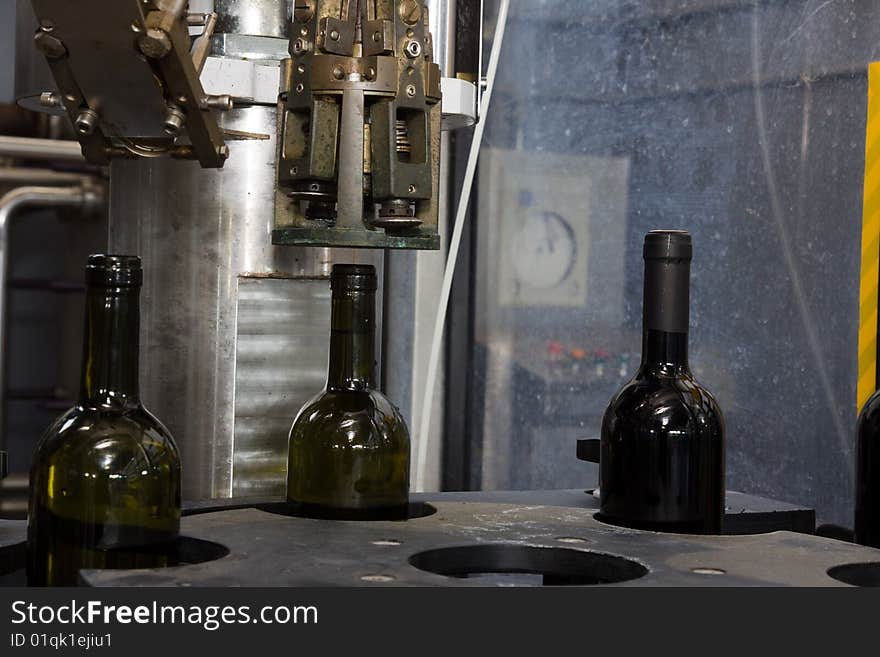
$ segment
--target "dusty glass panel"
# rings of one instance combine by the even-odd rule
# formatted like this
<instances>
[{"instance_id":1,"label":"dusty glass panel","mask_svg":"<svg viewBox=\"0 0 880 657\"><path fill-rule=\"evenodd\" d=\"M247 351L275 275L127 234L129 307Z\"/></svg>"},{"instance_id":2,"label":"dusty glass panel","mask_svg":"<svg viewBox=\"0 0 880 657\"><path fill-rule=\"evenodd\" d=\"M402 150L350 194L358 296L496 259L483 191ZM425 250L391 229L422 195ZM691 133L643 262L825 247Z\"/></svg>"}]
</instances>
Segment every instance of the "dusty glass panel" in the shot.
<instances>
[{"instance_id":1,"label":"dusty glass panel","mask_svg":"<svg viewBox=\"0 0 880 657\"><path fill-rule=\"evenodd\" d=\"M598 436L602 413L613 392L635 371L640 355L643 233L654 228L687 228L694 238L691 320L691 362L697 376L719 398L728 426L728 488L814 506L821 522L851 523L852 461L856 403L859 262L868 62L880 58L880 4L866 0L753 2L741 0L547 0L513 3L479 173L475 338L471 440L483 447L476 469L483 489L580 487L587 468L574 458L574 438Z\"/></svg>"}]
</instances>

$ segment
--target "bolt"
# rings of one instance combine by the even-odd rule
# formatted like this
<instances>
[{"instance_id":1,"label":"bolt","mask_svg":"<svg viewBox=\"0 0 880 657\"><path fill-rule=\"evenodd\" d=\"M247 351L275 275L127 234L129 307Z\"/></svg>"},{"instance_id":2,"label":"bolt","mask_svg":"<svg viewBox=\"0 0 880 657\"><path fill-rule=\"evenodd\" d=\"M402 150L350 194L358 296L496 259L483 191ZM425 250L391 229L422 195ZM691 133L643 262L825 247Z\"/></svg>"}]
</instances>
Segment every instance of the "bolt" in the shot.
<instances>
[{"instance_id":1,"label":"bolt","mask_svg":"<svg viewBox=\"0 0 880 657\"><path fill-rule=\"evenodd\" d=\"M80 112L75 122L76 128L79 133L85 136L93 134L99 122L99 115L93 110L87 108Z\"/></svg>"},{"instance_id":2,"label":"bolt","mask_svg":"<svg viewBox=\"0 0 880 657\"><path fill-rule=\"evenodd\" d=\"M382 41L382 33L379 31L375 31L373 34L372 38L374 42L379 43Z\"/></svg>"},{"instance_id":3,"label":"bolt","mask_svg":"<svg viewBox=\"0 0 880 657\"><path fill-rule=\"evenodd\" d=\"M337 80L342 80L344 76L344 72L342 68L339 66L335 66L332 72L333 77Z\"/></svg>"},{"instance_id":4,"label":"bolt","mask_svg":"<svg viewBox=\"0 0 880 657\"><path fill-rule=\"evenodd\" d=\"M139 38L139 48L144 55L152 59L160 59L166 56L172 50L172 45L169 37L163 30L156 28L149 28L146 33Z\"/></svg>"},{"instance_id":5,"label":"bolt","mask_svg":"<svg viewBox=\"0 0 880 657\"><path fill-rule=\"evenodd\" d=\"M408 85L406 88L406 92L407 96L411 98L415 97L416 93L416 89L414 85Z\"/></svg>"},{"instance_id":6,"label":"bolt","mask_svg":"<svg viewBox=\"0 0 880 657\"><path fill-rule=\"evenodd\" d=\"M405 47L405 51L408 57L414 59L419 57L422 53L422 46L418 41L412 40L407 43Z\"/></svg>"},{"instance_id":7,"label":"bolt","mask_svg":"<svg viewBox=\"0 0 880 657\"><path fill-rule=\"evenodd\" d=\"M230 152L229 145L223 144L217 148L217 153L223 160L228 159Z\"/></svg>"},{"instance_id":8,"label":"bolt","mask_svg":"<svg viewBox=\"0 0 880 657\"><path fill-rule=\"evenodd\" d=\"M223 95L207 95L203 96L199 104L201 109L212 109L220 111L229 111L233 109L233 98L229 95L225 94Z\"/></svg>"},{"instance_id":9,"label":"bolt","mask_svg":"<svg viewBox=\"0 0 880 657\"><path fill-rule=\"evenodd\" d=\"M40 104L45 107L62 107L63 105L61 98L57 93L51 92L43 92L40 96Z\"/></svg>"},{"instance_id":10,"label":"bolt","mask_svg":"<svg viewBox=\"0 0 880 657\"><path fill-rule=\"evenodd\" d=\"M415 25L421 17L422 12L421 5L415 0L403 0L399 6L399 14L402 21L409 25Z\"/></svg>"},{"instance_id":11,"label":"bolt","mask_svg":"<svg viewBox=\"0 0 880 657\"><path fill-rule=\"evenodd\" d=\"M332 41L338 41L340 37L340 33L336 30L334 29L330 31L329 36Z\"/></svg>"},{"instance_id":12,"label":"bolt","mask_svg":"<svg viewBox=\"0 0 880 657\"><path fill-rule=\"evenodd\" d=\"M178 134L182 128L186 120L186 116L177 106L169 105L167 110L163 125L163 128L167 135L173 136Z\"/></svg>"},{"instance_id":13,"label":"bolt","mask_svg":"<svg viewBox=\"0 0 880 657\"><path fill-rule=\"evenodd\" d=\"M369 67L366 72L365 76L367 80L371 81L375 79L376 77L376 72L375 68L371 67Z\"/></svg>"}]
</instances>

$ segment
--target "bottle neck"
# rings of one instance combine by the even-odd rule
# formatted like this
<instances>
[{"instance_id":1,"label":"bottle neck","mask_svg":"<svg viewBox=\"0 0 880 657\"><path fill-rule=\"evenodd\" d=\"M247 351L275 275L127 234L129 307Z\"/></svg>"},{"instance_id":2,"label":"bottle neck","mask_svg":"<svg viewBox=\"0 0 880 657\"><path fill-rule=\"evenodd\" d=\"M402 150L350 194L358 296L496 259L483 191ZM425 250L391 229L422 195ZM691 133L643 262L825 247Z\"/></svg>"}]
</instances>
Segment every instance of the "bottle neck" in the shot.
<instances>
[{"instance_id":1,"label":"bottle neck","mask_svg":"<svg viewBox=\"0 0 880 657\"><path fill-rule=\"evenodd\" d=\"M332 304L330 352L327 388L333 390L361 390L375 388L375 291L343 290L333 290Z\"/></svg>"},{"instance_id":2,"label":"bottle neck","mask_svg":"<svg viewBox=\"0 0 880 657\"><path fill-rule=\"evenodd\" d=\"M87 291L84 344L80 401L87 404L98 405L130 406L139 404L139 287L110 287L90 286Z\"/></svg>"},{"instance_id":3,"label":"bottle neck","mask_svg":"<svg viewBox=\"0 0 880 657\"><path fill-rule=\"evenodd\" d=\"M642 369L672 373L688 371L689 288L690 263L686 260L646 259L645 266Z\"/></svg>"},{"instance_id":4,"label":"bottle neck","mask_svg":"<svg viewBox=\"0 0 880 657\"><path fill-rule=\"evenodd\" d=\"M688 371L688 333L645 330L643 336L642 368L654 371L673 373Z\"/></svg>"}]
</instances>

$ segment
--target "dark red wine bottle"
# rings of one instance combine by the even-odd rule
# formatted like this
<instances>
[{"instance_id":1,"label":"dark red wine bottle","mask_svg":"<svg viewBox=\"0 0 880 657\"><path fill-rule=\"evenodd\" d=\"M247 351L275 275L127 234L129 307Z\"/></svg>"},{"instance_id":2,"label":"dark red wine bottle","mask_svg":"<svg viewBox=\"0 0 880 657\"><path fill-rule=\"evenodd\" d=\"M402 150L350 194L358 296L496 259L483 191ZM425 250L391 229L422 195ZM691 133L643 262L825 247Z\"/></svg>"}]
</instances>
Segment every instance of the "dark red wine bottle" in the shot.
<instances>
[{"instance_id":1,"label":"dark red wine bottle","mask_svg":"<svg viewBox=\"0 0 880 657\"><path fill-rule=\"evenodd\" d=\"M880 548L880 390L866 402L859 416L856 449L856 487L854 537L855 543Z\"/></svg>"},{"instance_id":2,"label":"dark red wine bottle","mask_svg":"<svg viewBox=\"0 0 880 657\"><path fill-rule=\"evenodd\" d=\"M720 534L724 502L724 425L721 412L713 396L693 378L688 363L689 295L692 248L690 235L684 231L651 231L646 236L644 246L645 271L643 317L643 350L641 364L635 376L614 396L605 413L601 431L600 517L615 524L650 530L689 533Z\"/></svg>"}]
</instances>

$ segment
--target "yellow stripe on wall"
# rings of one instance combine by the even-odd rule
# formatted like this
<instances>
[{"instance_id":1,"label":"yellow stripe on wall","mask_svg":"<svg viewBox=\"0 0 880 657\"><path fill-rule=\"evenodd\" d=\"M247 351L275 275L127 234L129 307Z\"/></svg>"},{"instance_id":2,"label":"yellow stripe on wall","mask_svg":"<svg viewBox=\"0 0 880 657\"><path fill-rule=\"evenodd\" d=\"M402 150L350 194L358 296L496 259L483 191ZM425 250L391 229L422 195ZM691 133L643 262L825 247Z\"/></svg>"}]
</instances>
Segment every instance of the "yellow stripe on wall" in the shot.
<instances>
[{"instance_id":1,"label":"yellow stripe on wall","mask_svg":"<svg viewBox=\"0 0 880 657\"><path fill-rule=\"evenodd\" d=\"M857 411L861 408L876 389L877 336L878 332L878 280L880 276L880 61L868 65L868 111L867 118L861 262L860 297L860 317L858 351Z\"/></svg>"}]
</instances>

